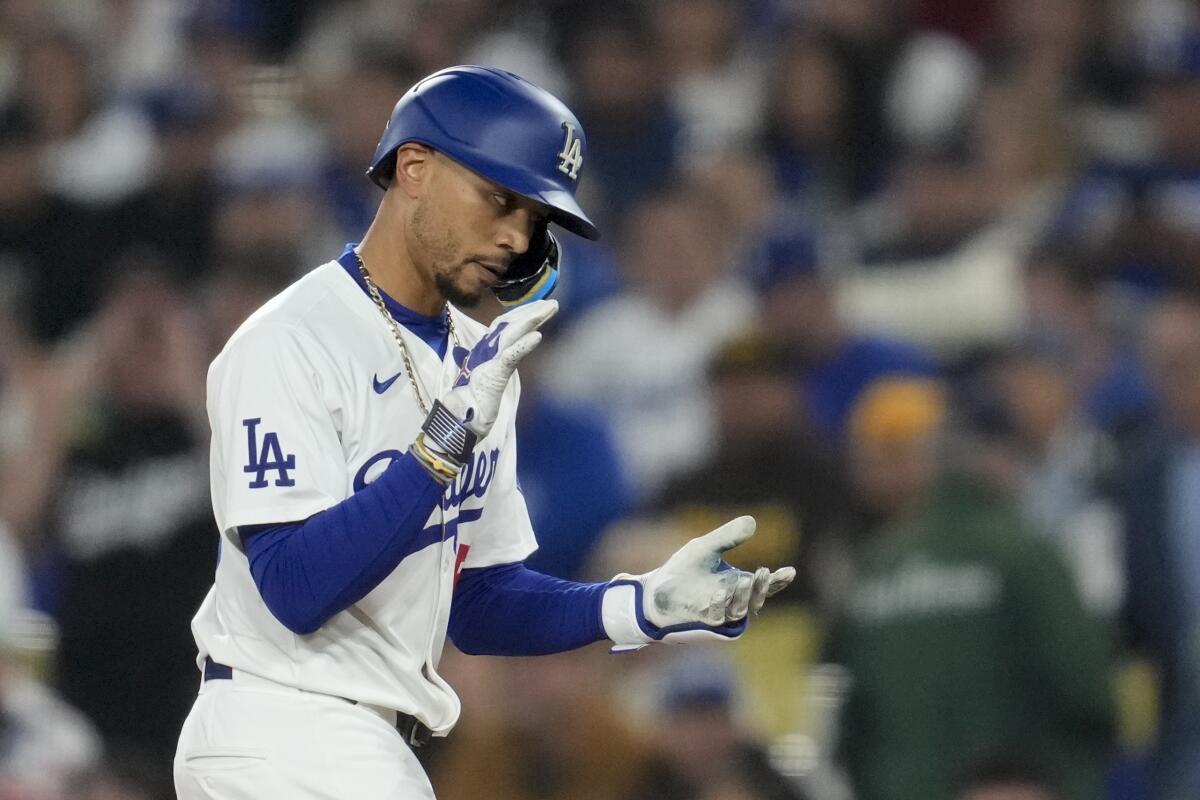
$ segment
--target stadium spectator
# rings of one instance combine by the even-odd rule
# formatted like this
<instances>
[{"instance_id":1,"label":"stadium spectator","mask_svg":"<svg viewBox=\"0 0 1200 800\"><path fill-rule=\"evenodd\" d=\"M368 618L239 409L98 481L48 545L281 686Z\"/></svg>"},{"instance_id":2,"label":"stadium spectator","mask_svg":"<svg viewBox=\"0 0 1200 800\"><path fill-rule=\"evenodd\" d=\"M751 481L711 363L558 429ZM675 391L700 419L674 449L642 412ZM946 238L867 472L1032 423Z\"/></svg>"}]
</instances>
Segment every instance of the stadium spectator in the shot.
<instances>
[{"instance_id":1,"label":"stadium spectator","mask_svg":"<svg viewBox=\"0 0 1200 800\"><path fill-rule=\"evenodd\" d=\"M1086 616L1067 570L1052 545L1031 532L1007 493L1017 470L1009 459L1007 442L994 440L990 424L963 446L963 463L951 473L939 470L934 456L944 429L938 417L946 403L937 385L881 381L861 397L851 420L851 438L863 488L894 509L877 533L878 542L863 554L842 615L831 634L830 655L848 670L851 682L841 721L841 756L860 800L951 798L957 774L973 760L996 749L1021 744L1036 748L1060 770L1073 800L1101 797L1113 721L1108 652L1095 624Z\"/></svg>"},{"instance_id":2,"label":"stadium spectator","mask_svg":"<svg viewBox=\"0 0 1200 800\"><path fill-rule=\"evenodd\" d=\"M633 493L608 422L595 411L563 404L546 394L537 375L536 354L523 365L521 402L516 422L521 444L518 476L533 525L538 534L538 551L525 561L531 569L565 579L580 579L582 571L608 527L622 518L631 509Z\"/></svg>"},{"instance_id":3,"label":"stadium spectator","mask_svg":"<svg viewBox=\"0 0 1200 800\"><path fill-rule=\"evenodd\" d=\"M109 97L89 42L63 28L49 28L24 41L15 95L29 110L37 132L42 173L50 191L83 204L110 205L126 198L144 187L152 171L155 140L152 128L137 108L122 104L121 99Z\"/></svg>"},{"instance_id":4,"label":"stadium spectator","mask_svg":"<svg viewBox=\"0 0 1200 800\"><path fill-rule=\"evenodd\" d=\"M1145 323L1144 355L1164 413L1161 428L1147 436L1140 451L1132 456L1123 487L1128 594L1126 612L1133 644L1151 658L1161 674L1161 710L1153 768L1156 800L1169 800L1194 796L1200 791L1200 611L1200 488L1200 305L1194 298L1176 295L1162 299Z\"/></svg>"},{"instance_id":5,"label":"stadium spectator","mask_svg":"<svg viewBox=\"0 0 1200 800\"><path fill-rule=\"evenodd\" d=\"M658 666L658 728L655 736L660 752L647 786L635 797L639 800L802 800L804 794L772 767L763 749L745 729L739 718L740 708L735 674L729 664L713 653L682 653Z\"/></svg>"},{"instance_id":6,"label":"stadium spectator","mask_svg":"<svg viewBox=\"0 0 1200 800\"><path fill-rule=\"evenodd\" d=\"M211 98L219 117L231 126L237 125L252 113L253 92L249 90L254 71L253 47L245 32L219 19L219 10L211 7L222 4L204 3L191 9L181 22L183 40L186 46L181 55L188 67L186 83ZM209 13L203 6L209 6L216 14Z\"/></svg>"},{"instance_id":7,"label":"stadium spectator","mask_svg":"<svg viewBox=\"0 0 1200 800\"><path fill-rule=\"evenodd\" d=\"M763 311L764 332L789 351L813 431L836 443L843 435L848 413L858 396L874 379L886 375L931 375L937 370L931 358L914 345L896 338L859 334L849 329L837 312L834 288L822 272L816 243L805 234L786 233L767 239L758 285Z\"/></svg>"},{"instance_id":8,"label":"stadium spectator","mask_svg":"<svg viewBox=\"0 0 1200 800\"><path fill-rule=\"evenodd\" d=\"M449 655L443 672L463 693L465 700L481 712L464 718L461 726L431 766L430 774L440 800L474 800L483 796L500 800L536 800L565 796L582 800L628 800L639 796L648 782L654 750L646 735L624 717L606 678L612 675L605 662L609 657L603 648L588 648L547 657L514 659L480 659Z\"/></svg>"},{"instance_id":9,"label":"stadium spectator","mask_svg":"<svg viewBox=\"0 0 1200 800\"><path fill-rule=\"evenodd\" d=\"M178 269L176 279L193 283L209 270L213 253L215 217L218 197L215 170L216 151L223 123L213 97L194 87L174 85L155 89L146 95L141 103L157 134L156 169L146 187L121 205L122 235L126 247L136 244L150 247L164 254Z\"/></svg>"},{"instance_id":10,"label":"stadium spectator","mask_svg":"<svg viewBox=\"0 0 1200 800\"><path fill-rule=\"evenodd\" d=\"M651 507L672 514L697 535L736 514L751 513L759 524L754 538L739 549L738 558L750 562L767 558L797 564L802 577L810 572L812 540L827 530L833 517L843 509L847 493L835 452L813 436L806 426L802 401L795 389L786 350L755 330L727 341L714 355L708 366L708 378L712 389L718 440L715 450L701 465L668 481ZM793 588L790 600L807 600L803 585Z\"/></svg>"},{"instance_id":11,"label":"stadium spectator","mask_svg":"<svg viewBox=\"0 0 1200 800\"><path fill-rule=\"evenodd\" d=\"M831 620L842 614L852 589L857 568L877 541L881 530L893 520L905 519L914 512L935 481L940 465L939 430L946 414L944 396L937 386L924 380L894 376L879 378L868 385L855 404L855 420L845 447L849 487L848 500L812 553L812 576L819 609Z\"/></svg>"},{"instance_id":12,"label":"stadium spectator","mask_svg":"<svg viewBox=\"0 0 1200 800\"><path fill-rule=\"evenodd\" d=\"M245 319L265 302L284 288L294 277L296 266L290 252L276 252L272 251L245 255L226 253L212 257L209 273L200 288L200 314L202 319L204 340L202 346L206 358L210 359L215 356Z\"/></svg>"},{"instance_id":13,"label":"stadium spectator","mask_svg":"<svg viewBox=\"0 0 1200 800\"><path fill-rule=\"evenodd\" d=\"M730 271L721 221L706 201L680 188L643 201L631 210L629 229L622 248L622 264L631 290L596 306L560 338L546 362L545 377L548 390L560 400L591 405L608 416L639 501L649 500L672 474L698 465L715 443L710 395L703 376L709 356L723 341L747 324L753 311L753 298Z\"/></svg>"},{"instance_id":14,"label":"stadium spectator","mask_svg":"<svg viewBox=\"0 0 1200 800\"><path fill-rule=\"evenodd\" d=\"M1200 30L1193 21L1159 40L1147 42L1142 63L1146 118L1153 145L1094 158L1065 201L1054 226L1060 235L1073 237L1105 257L1107 267L1129 284L1153 289L1168 286L1196 286L1196 246L1200 230L1187 199L1197 190L1197 149L1200 144Z\"/></svg>"},{"instance_id":15,"label":"stadium spectator","mask_svg":"<svg viewBox=\"0 0 1200 800\"><path fill-rule=\"evenodd\" d=\"M1060 107L1048 102L1031 102L1012 81L993 80L983 83L969 124L980 180L986 187L986 211L990 218L1019 230L1032 228L1039 233L1072 176L1072 171L1079 149L1071 134L1069 118Z\"/></svg>"},{"instance_id":16,"label":"stadium spectator","mask_svg":"<svg viewBox=\"0 0 1200 800\"><path fill-rule=\"evenodd\" d=\"M972 378L978 396L989 392L1011 421L1014 444L1023 467L1017 499L1022 511L1036 531L1053 541L1076 578L1080 595L1089 611L1107 621L1114 621L1120 610L1124 585L1120 518L1111 496L1117 454L1114 442L1084 417L1077 381L1068 353L1046 345L1029 342L1017 345L1000 355L992 367Z\"/></svg>"},{"instance_id":17,"label":"stadium spectator","mask_svg":"<svg viewBox=\"0 0 1200 800\"><path fill-rule=\"evenodd\" d=\"M91 350L86 345L49 352L33 340L17 321L17 313L8 305L17 301L11 297L0 303L0 524L6 525L29 554L36 554L44 539L44 511L61 470L67 446L79 416L81 395L86 391L94 371ZM35 593L32 603L41 608Z\"/></svg>"},{"instance_id":18,"label":"stadium spectator","mask_svg":"<svg viewBox=\"0 0 1200 800\"><path fill-rule=\"evenodd\" d=\"M74 781L100 762L101 741L86 718L37 678L21 648L22 618L27 614L23 592L21 554L0 525L0 798L16 800L55 800L66 796Z\"/></svg>"},{"instance_id":19,"label":"stadium spectator","mask_svg":"<svg viewBox=\"0 0 1200 800\"><path fill-rule=\"evenodd\" d=\"M329 215L343 241L356 240L372 221L379 201L379 189L370 182L362 180L362 165L370 163L379 139L379 110L391 106L422 75L400 47L390 42L372 39L356 43L351 63L342 68L337 75L318 87L320 104L329 139L320 174L320 181L315 196L329 207Z\"/></svg>"},{"instance_id":20,"label":"stadium spectator","mask_svg":"<svg viewBox=\"0 0 1200 800\"><path fill-rule=\"evenodd\" d=\"M672 104L680 115L683 125L681 147L691 162L704 162L741 146L758 127L763 113L766 74L762 54L747 45L742 30L746 8L719 0L666 0L652 5L649 20L654 39L654 50L661 54L663 72L669 84Z\"/></svg>"},{"instance_id":21,"label":"stadium spectator","mask_svg":"<svg viewBox=\"0 0 1200 800\"><path fill-rule=\"evenodd\" d=\"M1106 45L1106 20L1085 0L1005 0L997 4L996 27L992 40L986 46L998 70L1011 74L1020 85L1022 94L1036 103L1047 100L1061 106L1073 103L1100 100L1117 103L1130 89L1128 75L1110 60Z\"/></svg>"},{"instance_id":22,"label":"stadium spectator","mask_svg":"<svg viewBox=\"0 0 1200 800\"><path fill-rule=\"evenodd\" d=\"M1149 424L1154 403L1137 342L1139 317L1128 313L1128 305L1104 268L1098 254L1065 241L1052 241L1037 248L1026 261L1023 276L1024 337L1039 347L1061 353L1078 388L1080 409L1086 420L1114 438L1121 445Z\"/></svg>"},{"instance_id":23,"label":"stadium spectator","mask_svg":"<svg viewBox=\"0 0 1200 800\"><path fill-rule=\"evenodd\" d=\"M44 519L51 543L61 555L61 596L55 610L61 635L54 673L56 687L93 721L111 748L139 753L154 761L169 780L173 743L195 690L194 646L188 622L207 589L216 556L208 510L202 381L206 354L193 309L150 254L134 252L97 317L92 403L86 428L70 444Z\"/></svg>"},{"instance_id":24,"label":"stadium spectator","mask_svg":"<svg viewBox=\"0 0 1200 800\"><path fill-rule=\"evenodd\" d=\"M330 226L325 208L315 201L313 193L318 184L322 148L319 134L308 120L296 114L282 113L276 116L254 118L224 137L217 153L217 182L219 193L214 222L214 246L217 252L243 257L252 257L258 253L291 253L298 273L316 266L300 264L295 254L301 252L327 252L336 254L345 243Z\"/></svg>"},{"instance_id":25,"label":"stadium spectator","mask_svg":"<svg viewBox=\"0 0 1200 800\"><path fill-rule=\"evenodd\" d=\"M86 718L14 660L7 643L0 647L0 797L15 800L55 800L66 797L78 779L100 761L101 741Z\"/></svg>"},{"instance_id":26,"label":"stadium spectator","mask_svg":"<svg viewBox=\"0 0 1200 800\"><path fill-rule=\"evenodd\" d=\"M860 246L864 262L869 265L884 265L946 256L960 247L988 221L991 208L970 155L961 144L934 151L910 151L903 154L895 166L894 180L884 188L878 201L885 207L870 214L884 224L865 226Z\"/></svg>"},{"instance_id":27,"label":"stadium spectator","mask_svg":"<svg viewBox=\"0 0 1200 800\"><path fill-rule=\"evenodd\" d=\"M885 117L885 97L889 81L910 30L906 9L884 0L818 0L811 5L812 29L831 41L846 76L844 106L849 116L844 135L848 141L848 159L852 166L852 198L861 198L877 187L889 168L894 152L894 139Z\"/></svg>"},{"instance_id":28,"label":"stadium spectator","mask_svg":"<svg viewBox=\"0 0 1200 800\"><path fill-rule=\"evenodd\" d=\"M75 328L95 310L111 262L120 243L120 229L114 209L95 209L49 191L39 170L40 133L33 114L27 106L11 102L0 107L0 282L7 287L6 293L18 298L9 302L25 328L43 342L54 341Z\"/></svg>"},{"instance_id":29,"label":"stadium spectator","mask_svg":"<svg viewBox=\"0 0 1200 800\"><path fill-rule=\"evenodd\" d=\"M809 33L785 41L769 80L761 148L772 166L777 191L801 212L830 218L850 200L858 196L864 165L852 157L851 119L849 77L831 42Z\"/></svg>"},{"instance_id":30,"label":"stadium spectator","mask_svg":"<svg viewBox=\"0 0 1200 800\"><path fill-rule=\"evenodd\" d=\"M570 38L570 66L576 89L575 106L581 120L587 120L589 193L599 195L593 205L602 208L602 218L595 222L614 233L640 202L671 180L680 166L683 123L667 99L658 53L652 47L653 40L638 5L630 7L619 5L584 19Z\"/></svg>"},{"instance_id":31,"label":"stadium spectator","mask_svg":"<svg viewBox=\"0 0 1200 800\"><path fill-rule=\"evenodd\" d=\"M779 216L779 201L769 160L756 150L735 148L724 152L717 158L691 168L687 171L688 181L693 190L712 198L728 228L732 252L752 251Z\"/></svg>"}]
</instances>

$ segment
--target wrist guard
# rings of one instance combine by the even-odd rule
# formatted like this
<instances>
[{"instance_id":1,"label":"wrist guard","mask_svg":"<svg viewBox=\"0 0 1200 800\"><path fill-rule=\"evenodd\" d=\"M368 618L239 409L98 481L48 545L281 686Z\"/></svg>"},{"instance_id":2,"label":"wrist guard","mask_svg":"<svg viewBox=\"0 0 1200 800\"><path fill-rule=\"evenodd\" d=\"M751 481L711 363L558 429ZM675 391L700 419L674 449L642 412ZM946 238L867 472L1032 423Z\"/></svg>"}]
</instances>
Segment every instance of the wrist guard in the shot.
<instances>
[{"instance_id":1,"label":"wrist guard","mask_svg":"<svg viewBox=\"0 0 1200 800\"><path fill-rule=\"evenodd\" d=\"M601 614L605 635L614 643L609 652L615 653L639 649L655 642L671 644L710 641L728 641L736 639L744 634L748 626L747 618L725 625L708 625L700 621L672 625L667 627L656 627L646 619L643 577L620 574L611 581L603 594Z\"/></svg>"},{"instance_id":2,"label":"wrist guard","mask_svg":"<svg viewBox=\"0 0 1200 800\"><path fill-rule=\"evenodd\" d=\"M466 422L458 418L439 400L435 400L432 408L410 450L435 479L446 485L456 478L471 454L478 439L477 435L467 427Z\"/></svg>"}]
</instances>

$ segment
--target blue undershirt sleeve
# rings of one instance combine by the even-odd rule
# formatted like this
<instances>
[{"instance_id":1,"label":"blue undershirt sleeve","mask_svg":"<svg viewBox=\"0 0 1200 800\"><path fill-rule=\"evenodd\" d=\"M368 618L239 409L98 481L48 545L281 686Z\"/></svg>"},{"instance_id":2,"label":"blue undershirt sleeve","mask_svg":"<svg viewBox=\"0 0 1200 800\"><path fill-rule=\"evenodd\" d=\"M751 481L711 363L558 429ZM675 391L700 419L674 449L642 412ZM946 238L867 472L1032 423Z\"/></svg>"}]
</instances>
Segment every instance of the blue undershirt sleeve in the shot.
<instances>
[{"instance_id":1,"label":"blue undershirt sleeve","mask_svg":"<svg viewBox=\"0 0 1200 800\"><path fill-rule=\"evenodd\" d=\"M239 531L255 583L270 612L291 631L302 635L312 633L334 615L359 601L384 579L407 556L430 543L420 535L444 491L409 452L393 462L374 482L337 504L301 522L241 527Z\"/></svg>"},{"instance_id":2,"label":"blue undershirt sleeve","mask_svg":"<svg viewBox=\"0 0 1200 800\"><path fill-rule=\"evenodd\" d=\"M520 563L462 570L453 598L448 632L453 644L467 654L519 656L548 654L577 648L606 638L600 606L607 583L581 583L562 580L530 570Z\"/></svg>"}]
</instances>

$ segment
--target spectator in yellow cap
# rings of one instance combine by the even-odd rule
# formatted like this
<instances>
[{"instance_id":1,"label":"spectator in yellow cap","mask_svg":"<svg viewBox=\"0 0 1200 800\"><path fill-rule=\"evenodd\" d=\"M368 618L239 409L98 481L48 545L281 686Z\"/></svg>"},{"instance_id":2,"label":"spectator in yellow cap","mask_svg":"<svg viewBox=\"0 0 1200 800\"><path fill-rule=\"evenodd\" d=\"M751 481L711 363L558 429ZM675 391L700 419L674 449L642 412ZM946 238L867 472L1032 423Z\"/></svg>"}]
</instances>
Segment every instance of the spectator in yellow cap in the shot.
<instances>
[{"instance_id":1,"label":"spectator in yellow cap","mask_svg":"<svg viewBox=\"0 0 1200 800\"><path fill-rule=\"evenodd\" d=\"M904 377L879 379L866 390L852 407L849 423L849 442L851 467L856 486L868 508L883 518L901 515L928 490L936 477L942 430L947 404L941 384L931 380Z\"/></svg>"}]
</instances>

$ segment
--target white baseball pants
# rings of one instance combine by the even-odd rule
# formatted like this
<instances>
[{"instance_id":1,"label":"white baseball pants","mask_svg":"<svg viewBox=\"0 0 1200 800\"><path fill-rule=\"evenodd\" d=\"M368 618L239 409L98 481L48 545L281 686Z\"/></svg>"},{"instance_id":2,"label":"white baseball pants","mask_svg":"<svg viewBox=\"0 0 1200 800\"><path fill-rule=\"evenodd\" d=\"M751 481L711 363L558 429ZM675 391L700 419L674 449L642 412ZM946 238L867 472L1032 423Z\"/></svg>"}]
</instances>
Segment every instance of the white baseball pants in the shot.
<instances>
[{"instance_id":1,"label":"white baseball pants","mask_svg":"<svg viewBox=\"0 0 1200 800\"><path fill-rule=\"evenodd\" d=\"M263 800L268 797L295 800L434 800L433 788L418 761L397 730L373 712L342 699L287 687L236 671L231 679L206 680L183 726L174 762L175 789L180 800Z\"/></svg>"}]
</instances>

